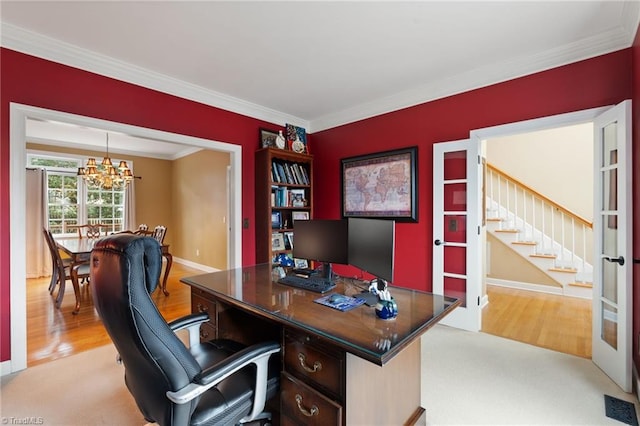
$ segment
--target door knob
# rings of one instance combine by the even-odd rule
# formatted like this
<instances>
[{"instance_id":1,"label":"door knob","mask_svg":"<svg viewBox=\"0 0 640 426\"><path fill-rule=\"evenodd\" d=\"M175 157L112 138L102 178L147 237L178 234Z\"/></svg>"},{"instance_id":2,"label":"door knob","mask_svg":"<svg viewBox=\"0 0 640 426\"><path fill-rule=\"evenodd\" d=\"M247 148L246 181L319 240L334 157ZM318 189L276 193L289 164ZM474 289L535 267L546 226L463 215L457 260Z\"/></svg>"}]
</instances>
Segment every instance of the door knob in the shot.
<instances>
[{"instance_id":1,"label":"door knob","mask_svg":"<svg viewBox=\"0 0 640 426\"><path fill-rule=\"evenodd\" d=\"M434 242L435 245L437 246L444 245L445 243L445 242L438 239L437 238Z\"/></svg>"},{"instance_id":2,"label":"door knob","mask_svg":"<svg viewBox=\"0 0 640 426\"><path fill-rule=\"evenodd\" d=\"M624 257L622 256L620 256L617 258L604 257L604 259L608 261L608 262L617 263L621 266L623 266L625 262Z\"/></svg>"}]
</instances>

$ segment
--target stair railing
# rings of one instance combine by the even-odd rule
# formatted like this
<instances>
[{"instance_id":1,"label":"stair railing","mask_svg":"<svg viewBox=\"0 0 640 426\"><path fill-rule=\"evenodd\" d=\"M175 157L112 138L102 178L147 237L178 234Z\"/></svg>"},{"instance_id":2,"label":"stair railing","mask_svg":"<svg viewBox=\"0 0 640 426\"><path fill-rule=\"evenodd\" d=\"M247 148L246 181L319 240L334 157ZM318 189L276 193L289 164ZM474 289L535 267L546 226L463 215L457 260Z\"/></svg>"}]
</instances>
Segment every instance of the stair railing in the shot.
<instances>
[{"instance_id":1,"label":"stair railing","mask_svg":"<svg viewBox=\"0 0 640 426\"><path fill-rule=\"evenodd\" d=\"M592 267L593 227L592 223L492 165L487 163L486 177L487 219L500 220L500 229L519 230L517 241L536 243L536 254L546 256L554 256L556 268L575 269L590 274Z\"/></svg>"}]
</instances>

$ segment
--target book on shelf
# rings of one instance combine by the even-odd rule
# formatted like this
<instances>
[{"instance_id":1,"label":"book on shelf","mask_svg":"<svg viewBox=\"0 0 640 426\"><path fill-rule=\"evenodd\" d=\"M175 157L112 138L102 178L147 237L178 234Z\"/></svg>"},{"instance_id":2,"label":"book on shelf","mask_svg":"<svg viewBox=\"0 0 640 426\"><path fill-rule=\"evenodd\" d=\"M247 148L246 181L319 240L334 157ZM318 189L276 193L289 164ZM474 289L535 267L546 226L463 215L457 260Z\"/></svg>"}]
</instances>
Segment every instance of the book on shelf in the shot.
<instances>
[{"instance_id":1,"label":"book on shelf","mask_svg":"<svg viewBox=\"0 0 640 426\"><path fill-rule=\"evenodd\" d=\"M299 185L309 185L310 182L307 170L305 166L298 163L283 161L273 160L271 169L272 179L273 182Z\"/></svg>"}]
</instances>

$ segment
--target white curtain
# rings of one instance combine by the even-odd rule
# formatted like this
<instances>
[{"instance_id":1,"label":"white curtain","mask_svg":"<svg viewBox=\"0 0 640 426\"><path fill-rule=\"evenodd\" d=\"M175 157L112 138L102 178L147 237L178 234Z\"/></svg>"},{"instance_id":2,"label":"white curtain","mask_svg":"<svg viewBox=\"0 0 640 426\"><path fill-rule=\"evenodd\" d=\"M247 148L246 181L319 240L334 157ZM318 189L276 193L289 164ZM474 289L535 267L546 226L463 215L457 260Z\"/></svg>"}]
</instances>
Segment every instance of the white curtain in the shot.
<instances>
[{"instance_id":1,"label":"white curtain","mask_svg":"<svg viewBox=\"0 0 640 426\"><path fill-rule=\"evenodd\" d=\"M135 230L137 227L136 217L135 198L135 178L134 181L129 184L125 191L125 206L123 230Z\"/></svg>"},{"instance_id":2,"label":"white curtain","mask_svg":"<svg viewBox=\"0 0 640 426\"><path fill-rule=\"evenodd\" d=\"M51 275L52 269L51 255L44 238L43 229L47 227L46 198L47 178L46 171L42 169L26 169L26 264L27 268L26 273L26 278L37 278Z\"/></svg>"}]
</instances>

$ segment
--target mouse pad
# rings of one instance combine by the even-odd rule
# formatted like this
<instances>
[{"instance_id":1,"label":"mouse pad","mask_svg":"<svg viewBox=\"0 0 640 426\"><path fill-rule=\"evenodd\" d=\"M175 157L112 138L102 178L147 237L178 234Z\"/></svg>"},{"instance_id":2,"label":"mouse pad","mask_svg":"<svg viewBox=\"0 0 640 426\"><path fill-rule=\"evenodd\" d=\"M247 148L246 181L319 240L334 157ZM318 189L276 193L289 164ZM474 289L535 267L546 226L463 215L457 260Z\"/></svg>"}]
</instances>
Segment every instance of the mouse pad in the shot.
<instances>
[{"instance_id":1,"label":"mouse pad","mask_svg":"<svg viewBox=\"0 0 640 426\"><path fill-rule=\"evenodd\" d=\"M324 305L343 312L348 311L354 308L363 304L364 300L340 294L336 293L333 293L319 298L314 300L314 302Z\"/></svg>"}]
</instances>

